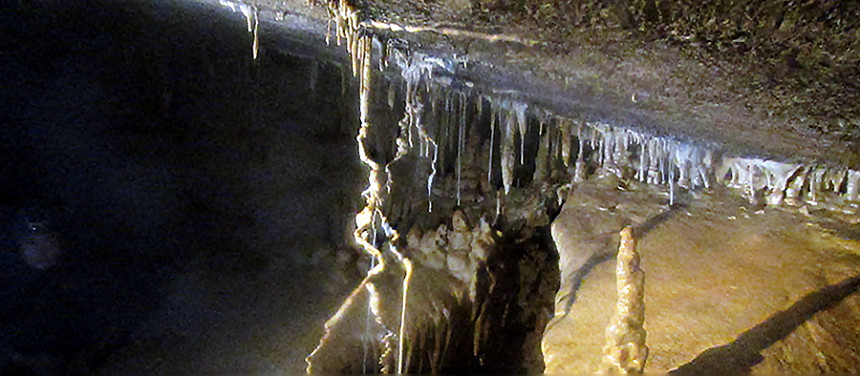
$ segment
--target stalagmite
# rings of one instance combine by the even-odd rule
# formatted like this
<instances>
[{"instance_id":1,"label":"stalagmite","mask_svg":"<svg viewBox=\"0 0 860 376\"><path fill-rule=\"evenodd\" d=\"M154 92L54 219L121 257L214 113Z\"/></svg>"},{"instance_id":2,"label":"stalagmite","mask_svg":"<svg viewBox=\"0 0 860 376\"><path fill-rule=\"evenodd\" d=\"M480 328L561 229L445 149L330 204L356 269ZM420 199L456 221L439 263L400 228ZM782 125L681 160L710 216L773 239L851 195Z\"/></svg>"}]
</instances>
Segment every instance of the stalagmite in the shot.
<instances>
[{"instance_id":1,"label":"stalagmite","mask_svg":"<svg viewBox=\"0 0 860 376\"><path fill-rule=\"evenodd\" d=\"M397 335L398 338L396 364L396 373L403 374L405 361L404 357L406 334L406 330L408 299L408 293L413 271L413 265L411 260L403 255L393 244L398 242L399 236L396 230L391 227L383 217L382 219L382 227L385 234L389 240L389 250L394 256L403 269L404 275L401 286L401 301L398 330ZM378 319L382 318L381 312L373 312ZM387 369L383 368L383 373L387 373ZM388 347L389 352L392 348ZM394 333L389 334L394 336ZM381 359L381 363L384 363Z\"/></svg>"},{"instance_id":2,"label":"stalagmite","mask_svg":"<svg viewBox=\"0 0 860 376\"><path fill-rule=\"evenodd\" d=\"M615 314L606 330L606 344L603 349L603 358L604 370L608 373L642 373L648 356L648 348L646 344L646 332L644 328L644 289L645 277L644 273L639 267L639 255L636 249L636 242L631 227L625 227L620 234L620 244L617 256L616 272L617 298Z\"/></svg>"},{"instance_id":3,"label":"stalagmite","mask_svg":"<svg viewBox=\"0 0 860 376\"><path fill-rule=\"evenodd\" d=\"M746 180L746 193L749 199L751 204L757 204L755 179L754 181L756 170L752 164L744 164Z\"/></svg>"}]
</instances>

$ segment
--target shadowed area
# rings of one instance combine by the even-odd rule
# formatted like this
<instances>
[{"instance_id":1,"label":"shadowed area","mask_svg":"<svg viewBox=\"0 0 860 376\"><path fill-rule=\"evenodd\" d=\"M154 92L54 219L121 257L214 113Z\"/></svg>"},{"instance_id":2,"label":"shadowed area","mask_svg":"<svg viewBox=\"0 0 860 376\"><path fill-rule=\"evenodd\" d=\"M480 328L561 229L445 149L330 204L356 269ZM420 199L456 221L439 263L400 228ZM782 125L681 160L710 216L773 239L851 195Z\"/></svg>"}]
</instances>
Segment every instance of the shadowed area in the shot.
<instances>
[{"instance_id":1,"label":"shadowed area","mask_svg":"<svg viewBox=\"0 0 860 376\"><path fill-rule=\"evenodd\" d=\"M354 140L355 115L351 104L340 97L345 83L340 61L311 58L322 42L311 38L293 51L286 35L252 62L244 20L231 12L198 4L167 1L118 1L20 2L0 2L0 234L0 374L181 373L303 371L303 359L321 333L323 320L360 272L354 265L357 252L346 247L347 220L360 190Z\"/></svg>"},{"instance_id":2,"label":"shadowed area","mask_svg":"<svg viewBox=\"0 0 860 376\"><path fill-rule=\"evenodd\" d=\"M855 276L807 295L785 310L775 314L751 329L743 333L734 341L725 345L708 349L690 362L669 373L675 375L716 374L731 374L748 373L752 368L763 360L761 351L783 339L819 312L830 309L848 296L855 293L860 285L860 276Z\"/></svg>"}]
</instances>

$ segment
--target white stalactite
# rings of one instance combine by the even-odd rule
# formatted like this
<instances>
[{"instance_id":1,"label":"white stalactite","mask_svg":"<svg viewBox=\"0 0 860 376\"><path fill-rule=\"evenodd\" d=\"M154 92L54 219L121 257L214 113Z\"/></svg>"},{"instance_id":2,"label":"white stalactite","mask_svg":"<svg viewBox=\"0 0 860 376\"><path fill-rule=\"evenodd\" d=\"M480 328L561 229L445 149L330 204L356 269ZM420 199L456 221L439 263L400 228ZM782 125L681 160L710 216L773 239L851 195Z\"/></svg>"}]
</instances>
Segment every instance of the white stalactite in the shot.
<instances>
[{"instance_id":1,"label":"white stalactite","mask_svg":"<svg viewBox=\"0 0 860 376\"><path fill-rule=\"evenodd\" d=\"M577 128L578 148L577 158L575 162L575 167L573 181L578 182L585 180L586 176L586 167L584 153L585 147L585 143L584 134L582 128L582 124L580 123Z\"/></svg>"},{"instance_id":2,"label":"white stalactite","mask_svg":"<svg viewBox=\"0 0 860 376\"><path fill-rule=\"evenodd\" d=\"M516 126L513 114L509 114L504 117L504 121L501 117L499 124L503 129L503 136L501 152L501 170L503 181L504 190L507 195L509 193L514 181L515 161L515 148L514 144L515 140Z\"/></svg>"},{"instance_id":3,"label":"white stalactite","mask_svg":"<svg viewBox=\"0 0 860 376\"><path fill-rule=\"evenodd\" d=\"M860 171L850 170L848 172L846 188L846 198L852 201L856 201L860 200Z\"/></svg>"},{"instance_id":4,"label":"white stalactite","mask_svg":"<svg viewBox=\"0 0 860 376\"><path fill-rule=\"evenodd\" d=\"M524 158L525 142L525 138L528 130L526 114L527 106L525 103L515 103L513 106L516 116L517 124L517 128L519 133L520 139L520 165L525 164Z\"/></svg>"},{"instance_id":5,"label":"white stalactite","mask_svg":"<svg viewBox=\"0 0 860 376\"><path fill-rule=\"evenodd\" d=\"M490 132L489 151L487 173L487 181L488 185L492 186L492 175L494 159L494 144L495 140L496 118L497 120L496 113L493 109L492 103L491 101L490 120Z\"/></svg>"},{"instance_id":6,"label":"white stalactite","mask_svg":"<svg viewBox=\"0 0 860 376\"><path fill-rule=\"evenodd\" d=\"M566 167L570 167L571 161L571 130L572 124L565 122L559 124L560 128L561 138L561 150L562 160L565 166ZM580 146L581 144L581 137L580 140ZM578 133L578 137L580 136Z\"/></svg>"},{"instance_id":7,"label":"white stalactite","mask_svg":"<svg viewBox=\"0 0 860 376\"><path fill-rule=\"evenodd\" d=\"M466 119L466 97L465 93L461 93L459 99L460 102L459 121L458 125L457 156L456 176L457 184L456 200L458 207L461 203L461 190L462 168L462 156L465 151L465 141Z\"/></svg>"}]
</instances>

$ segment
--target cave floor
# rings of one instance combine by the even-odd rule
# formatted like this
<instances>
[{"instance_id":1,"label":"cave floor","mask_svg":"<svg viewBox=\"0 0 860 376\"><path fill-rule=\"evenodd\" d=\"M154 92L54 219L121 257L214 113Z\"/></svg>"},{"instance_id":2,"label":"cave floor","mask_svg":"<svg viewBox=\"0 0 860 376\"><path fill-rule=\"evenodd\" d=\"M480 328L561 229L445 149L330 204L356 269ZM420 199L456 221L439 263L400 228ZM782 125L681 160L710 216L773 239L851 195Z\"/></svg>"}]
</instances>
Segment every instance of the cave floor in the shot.
<instances>
[{"instance_id":1,"label":"cave floor","mask_svg":"<svg viewBox=\"0 0 860 376\"><path fill-rule=\"evenodd\" d=\"M720 191L692 195L684 207L644 235L638 245L645 274L645 326L650 353L645 370L651 374L676 370L695 374L716 372L730 374L751 371L758 373L854 373L860 364L860 334L857 330L860 317L860 237L855 233L838 229L809 214L815 207L791 208L756 207ZM556 323L544 334L543 347L548 373L581 374L600 370L604 333L615 307L615 258L595 266L584 279L569 315L562 319L557 308ZM622 205L656 208L655 194L638 193L620 202L617 195L598 197L592 191L574 190L555 225L555 235L562 253L584 252L589 244L578 232L583 217L569 215L582 202L602 200L602 206L617 205L618 211L636 212ZM564 286L558 296L566 293Z\"/></svg>"}]
</instances>

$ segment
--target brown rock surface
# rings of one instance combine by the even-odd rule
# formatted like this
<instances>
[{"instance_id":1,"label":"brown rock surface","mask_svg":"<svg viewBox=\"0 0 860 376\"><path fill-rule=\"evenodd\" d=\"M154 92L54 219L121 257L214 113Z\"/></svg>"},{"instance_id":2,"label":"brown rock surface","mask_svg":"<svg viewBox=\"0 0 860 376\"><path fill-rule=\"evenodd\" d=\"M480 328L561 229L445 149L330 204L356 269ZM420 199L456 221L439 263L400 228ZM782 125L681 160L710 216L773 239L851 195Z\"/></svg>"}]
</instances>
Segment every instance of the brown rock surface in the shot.
<instances>
[{"instance_id":1,"label":"brown rock surface","mask_svg":"<svg viewBox=\"0 0 860 376\"><path fill-rule=\"evenodd\" d=\"M751 209L716 192L688 199L689 204L643 235L638 247L646 275L645 310L645 327L648 333L647 344L651 351L644 372L688 371L694 373L706 372L807 373L833 372L850 373L860 371L860 309L860 241L839 237L815 224L815 219L781 208ZM562 308L557 304L557 317L544 335L543 346L547 373L591 373L600 369L604 331L612 315L615 298L614 261L599 263L584 279L568 317L561 319ZM589 216L565 214L576 210L577 202L599 199L593 195L585 197L575 189L553 227L561 258L591 252L582 221ZM644 196L608 194L601 205L653 205ZM623 214L632 224L641 221L630 214ZM564 281L559 296L567 294ZM562 270L563 276L572 274L571 270ZM625 202L611 202L620 198Z\"/></svg>"}]
</instances>

